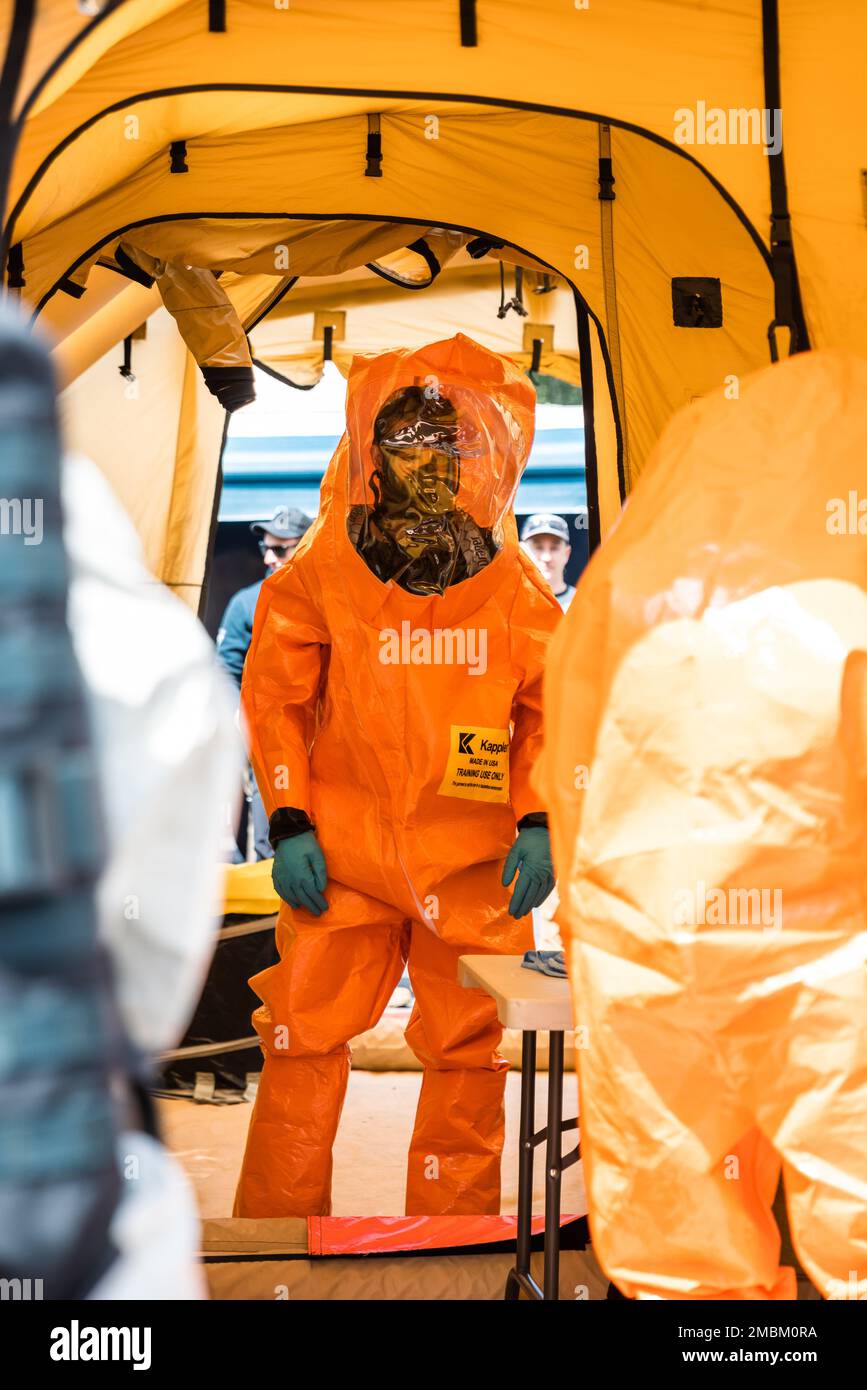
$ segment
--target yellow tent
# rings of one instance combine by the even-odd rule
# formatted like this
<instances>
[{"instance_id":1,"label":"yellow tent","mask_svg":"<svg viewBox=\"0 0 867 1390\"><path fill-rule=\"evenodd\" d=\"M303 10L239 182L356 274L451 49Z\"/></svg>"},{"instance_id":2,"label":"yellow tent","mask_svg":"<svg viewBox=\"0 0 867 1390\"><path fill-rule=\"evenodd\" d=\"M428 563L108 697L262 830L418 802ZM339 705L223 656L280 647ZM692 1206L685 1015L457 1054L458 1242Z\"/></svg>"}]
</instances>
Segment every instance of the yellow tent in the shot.
<instances>
[{"instance_id":1,"label":"yellow tent","mask_svg":"<svg viewBox=\"0 0 867 1390\"><path fill-rule=\"evenodd\" d=\"M862 67L867 19L861 0L537 0L384 0L376 7L340 0L95 0L5 0L6 55L0 110L18 140L6 200L6 285L56 340L66 374L93 417L86 429L124 457L128 490L150 498L149 555L161 576L194 601L204 572L223 417L213 393L234 405L243 395L251 361L244 331L272 307L309 291L305 278L336 277L368 264L402 288L388 305L437 293L437 272L497 271L496 260L557 276L572 298L584 404L591 542L603 533L673 410L789 351L830 344L863 351L867 320ZM160 300L170 308L205 379L182 347L170 374L170 322L134 346L167 376L163 407L118 395L129 386L102 354L154 311ZM340 311L332 284L321 308ZM253 343L273 333L266 316ZM385 331L401 332L403 307Z\"/></svg>"}]
</instances>

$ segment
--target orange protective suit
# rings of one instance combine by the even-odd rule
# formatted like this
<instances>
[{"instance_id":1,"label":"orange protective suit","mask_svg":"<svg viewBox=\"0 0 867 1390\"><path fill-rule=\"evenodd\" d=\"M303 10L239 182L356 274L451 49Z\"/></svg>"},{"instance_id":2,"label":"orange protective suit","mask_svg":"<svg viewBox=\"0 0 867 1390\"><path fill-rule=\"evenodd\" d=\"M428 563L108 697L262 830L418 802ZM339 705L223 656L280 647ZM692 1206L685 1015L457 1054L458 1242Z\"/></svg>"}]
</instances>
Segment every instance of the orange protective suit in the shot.
<instances>
[{"instance_id":1,"label":"orange protective suit","mask_svg":"<svg viewBox=\"0 0 867 1390\"><path fill-rule=\"evenodd\" d=\"M406 1037L425 1068L408 1165L407 1214L497 1213L506 1062L496 1053L501 1033L492 999L456 984L460 952L519 953L532 945L531 919L511 919L501 873L519 818L542 809L528 779L541 747L541 682L548 639L560 617L556 602L518 546L511 504L533 437L534 391L519 367L460 336L419 350L355 359L348 383L347 430L323 479L321 513L289 563L263 585L243 681L243 701L257 779L269 814L288 806L310 815L328 867L328 911L319 917L283 904L277 934L281 963L250 981L264 1003L253 1017L266 1055L234 1209L241 1216L329 1214L332 1148L348 1079L349 1039L376 1024L408 960L416 1001ZM481 569L437 594L415 594L375 577L348 535L372 503L370 484L374 419L397 389L426 383L458 405L460 447L458 508L496 553Z\"/></svg>"},{"instance_id":2,"label":"orange protective suit","mask_svg":"<svg viewBox=\"0 0 867 1390\"><path fill-rule=\"evenodd\" d=\"M548 659L545 749L536 775L549 806L577 1021L586 1030L579 1056L582 1146L594 1246L605 1270L627 1296L684 1299L793 1298L795 1271L779 1266L780 1238L770 1209L782 1159L793 1244L807 1272L828 1298L867 1297L867 778L864 669L867 644L867 495L867 427L867 362L810 352L742 381L738 400L718 395L680 413L667 430L618 524L587 570Z\"/></svg>"}]
</instances>

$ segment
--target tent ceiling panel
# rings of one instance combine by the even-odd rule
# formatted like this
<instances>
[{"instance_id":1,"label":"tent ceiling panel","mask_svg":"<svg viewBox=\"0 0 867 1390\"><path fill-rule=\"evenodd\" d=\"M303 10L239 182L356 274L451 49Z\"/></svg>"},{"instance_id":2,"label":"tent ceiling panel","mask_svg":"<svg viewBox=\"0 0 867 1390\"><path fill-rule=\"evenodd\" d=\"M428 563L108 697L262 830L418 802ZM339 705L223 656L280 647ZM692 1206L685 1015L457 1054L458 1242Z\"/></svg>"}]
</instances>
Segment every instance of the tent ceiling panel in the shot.
<instances>
[{"instance_id":1,"label":"tent ceiling panel","mask_svg":"<svg viewBox=\"0 0 867 1390\"><path fill-rule=\"evenodd\" d=\"M339 283L327 281L305 287L296 300L296 286L251 335L255 358L289 377L294 384L309 385L319 380L323 367L323 338L314 334L314 317L335 309L343 315L343 335L333 343L332 360L345 376L355 354L380 352L400 346L414 347L462 332L496 352L505 353L529 368L533 361L532 348L525 347L525 330L532 341L534 323L541 342L544 328L551 330L552 346L543 348L536 369L579 386L580 374L575 308L572 292L563 286L541 296L528 292L524 296L527 318L512 310L499 319L500 277L487 260L468 272L445 272L435 284L417 296L385 285L378 293L373 285L366 296L345 296Z\"/></svg>"},{"instance_id":2,"label":"tent ceiling panel","mask_svg":"<svg viewBox=\"0 0 867 1390\"><path fill-rule=\"evenodd\" d=\"M26 98L39 80L44 70L54 58L64 50L88 25L88 18L75 4L60 4L36 6L39 29L38 39L32 32L19 75L18 88L14 109L16 116L20 111ZM2 12L0 40L7 46L10 39L15 7L12 0L7 0Z\"/></svg>"},{"instance_id":3,"label":"tent ceiling panel","mask_svg":"<svg viewBox=\"0 0 867 1390\"><path fill-rule=\"evenodd\" d=\"M248 223L255 214L308 218L364 217L415 221L420 225L464 226L510 242L553 265L572 268L578 232L586 239L598 222L598 169L595 125L500 111L451 119L437 142L426 142L421 117L382 119L382 139L389 152L380 178L365 178L366 118L352 117L294 128L291 153L282 130L252 132L225 145L217 139L187 142L187 174L173 177L164 151L130 178L23 243L27 300L36 305L49 292L57 278L131 224L205 214L210 218L226 215ZM510 149L517 160L533 158L548 191L545 217L539 217L537 186L525 179L510 178L491 158L491 149ZM201 239L185 253L194 264L206 253L204 225ZM530 247L521 238L534 237Z\"/></svg>"},{"instance_id":4,"label":"tent ceiling panel","mask_svg":"<svg viewBox=\"0 0 867 1390\"><path fill-rule=\"evenodd\" d=\"M542 0L531 8L519 0L478 0L478 46L461 46L459 0L382 0L373 9L354 0L293 0L288 9L277 9L271 0L231 0L225 33L208 33L208 7L199 0L179 6L153 0L134 17L122 12L137 0L126 0L112 21L118 33L129 22L130 34L104 53L97 33L76 52L76 84L45 106L45 125L64 135L114 101L157 89L202 84L300 86L342 93L475 98L576 110L637 125L670 142L674 140L678 108L696 109L698 102L748 108L762 105L761 5L752 0L700 4L667 0L624 0L579 10L558 0ZM702 158L755 219L768 216L767 172L761 152L722 144L701 148ZM39 151L22 145L20 177L26 177L55 138L42 131Z\"/></svg>"},{"instance_id":5,"label":"tent ceiling panel","mask_svg":"<svg viewBox=\"0 0 867 1390\"><path fill-rule=\"evenodd\" d=\"M637 474L648 451L675 406L722 384L728 375L745 373L768 360L767 326L773 316L772 281L760 242L697 167L644 137L622 131L612 132L614 196L610 244L603 240L599 177L600 133L597 124L522 112L484 111L443 118L438 141L426 141L419 114L381 117L383 147L388 150L380 178L366 178L359 156L367 135L367 119L357 116L293 127L290 151L282 129L250 132L226 145L214 139L187 142L187 174L173 177L164 157L24 244L26 294L38 303L77 257L93 257L134 208L140 227L128 232L129 241L158 256L207 267L264 271L272 261L276 275L337 272L376 256L405 244L432 223L487 233L537 257L570 280L603 323L610 343L622 338L620 405L625 407L628 479ZM720 281L724 303L722 328L678 328L672 314L672 277L704 277ZM534 180L506 176L508 169L534 168ZM240 196L259 214L275 209L273 219L238 209ZM500 149L510 151L507 168L490 156ZM396 225L366 224L364 218L393 218ZM540 218L538 188L546 189L545 216ZM311 210L325 220L311 226ZM616 313L611 292L616 270Z\"/></svg>"},{"instance_id":6,"label":"tent ceiling panel","mask_svg":"<svg viewBox=\"0 0 867 1390\"><path fill-rule=\"evenodd\" d=\"M176 140L195 141L208 140L231 149L232 142L257 131L280 130L288 153L292 152L296 127L354 116L364 118L355 154L363 171L365 167L367 113L371 108L370 99L237 91L208 91L156 96L112 109L91 124L69 129L59 141L49 128L41 146L31 139L33 166L19 159L14 170L8 198L13 215L13 239L18 240L55 221L114 186L132 177L152 159L163 158L170 170L169 146ZM421 126L428 107L397 99L375 104L376 111L418 112Z\"/></svg>"},{"instance_id":7,"label":"tent ceiling panel","mask_svg":"<svg viewBox=\"0 0 867 1390\"><path fill-rule=\"evenodd\" d=\"M19 81L16 110L19 115L25 106L33 116L60 99L79 81L87 77L101 57L131 33L141 32L183 5L183 0L37 0L34 8L36 21L28 48L27 59ZM12 0L5 2L10 9Z\"/></svg>"},{"instance_id":8,"label":"tent ceiling panel","mask_svg":"<svg viewBox=\"0 0 867 1390\"><path fill-rule=\"evenodd\" d=\"M371 302L401 304L417 297L422 313L424 303L433 295L446 291L454 295L463 290L473 291L486 286L499 292L500 280L499 267L493 264L490 257L474 261L465 255L459 255L440 275L432 286L425 287L425 294L407 293L375 276L364 266L324 280L318 277L301 277L292 289L268 315L269 323L284 317L291 317L325 307L346 308ZM525 302L531 310L536 300L545 305L548 295L533 293L532 286L538 278L531 273L525 279ZM554 275L548 275L549 284L564 290L566 283ZM509 268L505 266L507 287L512 283Z\"/></svg>"},{"instance_id":9,"label":"tent ceiling panel","mask_svg":"<svg viewBox=\"0 0 867 1390\"><path fill-rule=\"evenodd\" d=\"M179 125L192 119L191 133L218 135L262 120L270 102L301 91L317 102L316 118L362 108L387 112L417 100L434 118L452 103L474 101L582 113L641 130L700 161L768 240L770 210L769 171L780 172L779 160L767 158L764 140L732 134L732 122L762 114L775 68L774 17L779 11L779 52L792 229L813 343L864 350L867 279L862 181L864 120L861 58L867 39L867 9L855 0L676 0L614 0L580 10L559 0L482 0L468 6L476 15L477 43L462 44L459 0L383 0L372 10L352 0L295 0L284 10L269 0L229 0L225 33L210 33L204 0L107 0L105 17L88 20L70 0L35 0L36 21L17 106L77 33L82 37L55 69L32 105L19 142L15 180L25 186L45 156L82 124L118 102L151 106L142 97L160 90L174 93L172 138L185 138ZM78 186L74 176L37 195L36 218L62 214L66 192ZM280 124L310 120L313 107L280 107ZM519 164L502 148L503 168L534 180L534 166ZM204 105L198 125L184 94L193 88ZM79 177L85 181L106 157L79 161ZM729 122L721 134L708 126L714 112ZM116 152L118 178L133 156ZM13 0L0 0L7 27ZM693 121L693 133L684 132L683 113Z\"/></svg>"}]
</instances>

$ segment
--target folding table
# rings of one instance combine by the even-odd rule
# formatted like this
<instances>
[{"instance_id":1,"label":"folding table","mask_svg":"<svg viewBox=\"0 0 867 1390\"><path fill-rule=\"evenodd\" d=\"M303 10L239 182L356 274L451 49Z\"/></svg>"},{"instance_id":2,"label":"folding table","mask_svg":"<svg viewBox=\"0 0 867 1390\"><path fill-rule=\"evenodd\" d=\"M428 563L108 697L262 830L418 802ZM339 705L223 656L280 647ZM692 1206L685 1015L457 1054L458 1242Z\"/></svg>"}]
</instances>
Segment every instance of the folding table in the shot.
<instances>
[{"instance_id":1,"label":"folding table","mask_svg":"<svg viewBox=\"0 0 867 1390\"><path fill-rule=\"evenodd\" d=\"M561 1173L580 1159L580 1143L565 1157L562 1152L562 1133L578 1129L578 1117L563 1121L564 1033L573 1027L568 980L549 977L521 966L523 957L473 954L459 957L458 981L463 987L484 989L496 1002L499 1021L505 1026L522 1031L522 1057L516 1266L508 1275L504 1298L517 1301L522 1292L532 1299L554 1301L559 1295ZM546 1172L543 1288L539 1287L530 1270L534 1150L544 1142L546 1147ZM537 1032L549 1033L548 1105L547 1125L534 1133Z\"/></svg>"}]
</instances>

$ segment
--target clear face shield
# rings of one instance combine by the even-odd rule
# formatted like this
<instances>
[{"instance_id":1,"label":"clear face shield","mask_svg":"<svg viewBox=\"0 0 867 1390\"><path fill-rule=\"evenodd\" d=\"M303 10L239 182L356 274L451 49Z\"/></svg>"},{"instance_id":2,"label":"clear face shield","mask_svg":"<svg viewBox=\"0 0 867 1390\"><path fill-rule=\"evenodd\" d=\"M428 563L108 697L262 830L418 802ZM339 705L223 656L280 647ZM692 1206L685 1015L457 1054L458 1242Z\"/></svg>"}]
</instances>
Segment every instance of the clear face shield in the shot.
<instances>
[{"instance_id":1,"label":"clear face shield","mask_svg":"<svg viewBox=\"0 0 867 1390\"><path fill-rule=\"evenodd\" d=\"M424 595L444 594L446 588L473 576L490 563L502 545L502 522L515 494L525 454L515 423L494 399L466 387L432 384L397 387L376 409L365 475L365 501L361 518L356 507L349 527L357 548L372 572L385 582L394 582L409 592ZM356 467L364 469L364 459L356 455Z\"/></svg>"}]
</instances>

